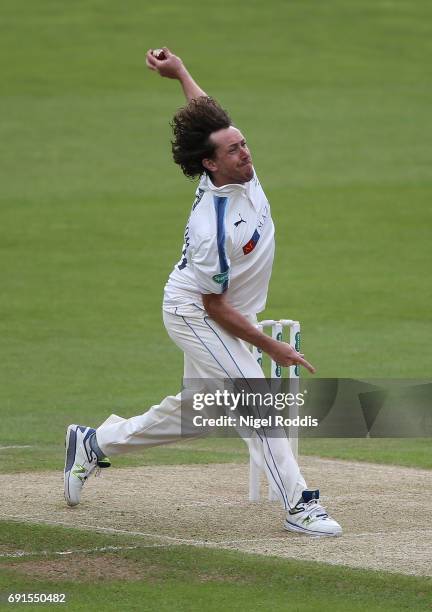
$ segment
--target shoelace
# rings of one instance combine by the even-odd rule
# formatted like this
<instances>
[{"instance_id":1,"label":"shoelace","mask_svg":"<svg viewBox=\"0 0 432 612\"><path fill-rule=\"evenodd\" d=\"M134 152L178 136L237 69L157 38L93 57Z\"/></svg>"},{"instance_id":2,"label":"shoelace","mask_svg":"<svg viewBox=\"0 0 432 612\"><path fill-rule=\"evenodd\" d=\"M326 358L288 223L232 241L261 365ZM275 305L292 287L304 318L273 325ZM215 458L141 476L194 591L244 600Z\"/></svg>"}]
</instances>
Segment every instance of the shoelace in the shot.
<instances>
[{"instance_id":1,"label":"shoelace","mask_svg":"<svg viewBox=\"0 0 432 612\"><path fill-rule=\"evenodd\" d=\"M309 516L314 517L321 518L326 517L329 515L328 514L323 506L321 506L317 500L313 499L305 505L305 510Z\"/></svg>"}]
</instances>

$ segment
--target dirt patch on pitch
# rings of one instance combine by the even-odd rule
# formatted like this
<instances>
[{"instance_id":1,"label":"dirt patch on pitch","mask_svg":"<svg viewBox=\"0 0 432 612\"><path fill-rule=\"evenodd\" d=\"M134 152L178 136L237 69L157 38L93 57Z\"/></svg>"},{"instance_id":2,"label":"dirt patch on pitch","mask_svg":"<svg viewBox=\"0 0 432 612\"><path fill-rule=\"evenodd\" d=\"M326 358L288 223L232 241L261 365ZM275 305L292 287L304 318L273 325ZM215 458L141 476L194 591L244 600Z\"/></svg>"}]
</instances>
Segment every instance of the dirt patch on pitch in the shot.
<instances>
[{"instance_id":1,"label":"dirt patch on pitch","mask_svg":"<svg viewBox=\"0 0 432 612\"><path fill-rule=\"evenodd\" d=\"M85 556L81 555L65 559L27 561L5 565L8 570L12 569L29 577L42 580L92 582L106 580L126 580L131 581L136 580L158 578L157 567L153 568L151 566L145 567L133 561L110 554L101 556Z\"/></svg>"},{"instance_id":2,"label":"dirt patch on pitch","mask_svg":"<svg viewBox=\"0 0 432 612\"><path fill-rule=\"evenodd\" d=\"M309 486L320 486L324 506L343 525L344 533L341 538L311 538L286 532L282 528L284 513L277 502L250 503L247 498L248 470L247 465L229 464L142 467L104 470L102 478L92 478L85 486L82 503L76 508L67 508L62 497L62 472L47 473L0 475L2 495L1 518L64 525L78 528L135 534L138 544L160 543L171 545L187 544L239 550L246 552L411 574L432 576L432 532L428 510L432 501L432 471L381 465L302 457L300 463Z\"/></svg>"},{"instance_id":3,"label":"dirt patch on pitch","mask_svg":"<svg viewBox=\"0 0 432 612\"><path fill-rule=\"evenodd\" d=\"M60 581L77 581L81 583L91 583L116 580L125 581L142 581L156 583L163 582L168 575L167 568L162 565L145 563L142 559L136 561L112 554L97 555L79 555L59 559L24 561L5 564L0 562L0 567L9 571L12 570L29 578L37 580ZM221 575L217 573L206 573L197 568L193 576L193 580L199 582L246 583L245 578L234 575ZM184 581L191 580L191 576L184 570ZM183 573L181 568L177 568L177 574Z\"/></svg>"}]
</instances>

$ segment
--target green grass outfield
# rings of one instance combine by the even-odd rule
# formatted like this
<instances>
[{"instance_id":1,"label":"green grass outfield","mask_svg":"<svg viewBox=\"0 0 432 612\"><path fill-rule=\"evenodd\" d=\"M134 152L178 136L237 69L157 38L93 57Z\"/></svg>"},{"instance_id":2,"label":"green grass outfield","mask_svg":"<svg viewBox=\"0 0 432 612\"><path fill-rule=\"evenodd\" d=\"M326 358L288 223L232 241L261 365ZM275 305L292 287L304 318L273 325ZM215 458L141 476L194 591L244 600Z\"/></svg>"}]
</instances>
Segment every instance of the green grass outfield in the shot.
<instances>
[{"instance_id":1,"label":"green grass outfield","mask_svg":"<svg viewBox=\"0 0 432 612\"><path fill-rule=\"evenodd\" d=\"M429 438L405 440L395 439L316 439L300 440L300 455L317 455L322 457L387 464L396 464L407 467L432 469L431 442ZM131 454L115 457L113 464L116 468L128 466L223 463L246 463L248 459L247 446L238 438L206 438L193 441L183 441L167 446L151 448L142 453ZM64 449L63 430L58 435L59 439L52 444L41 443L15 448L0 448L0 473L27 472L46 470L62 469L64 461ZM31 435L27 430L23 440L28 442Z\"/></svg>"},{"instance_id":2,"label":"green grass outfield","mask_svg":"<svg viewBox=\"0 0 432 612\"><path fill-rule=\"evenodd\" d=\"M427 2L274 2L268 4L232 2L228 11L192 2L145 7L139 2L49 2L4 1L3 5L1 50L0 186L1 277L0 308L0 405L2 444L44 447L58 460L65 425L71 422L99 423L112 411L131 417L179 388L182 370L181 355L163 330L160 310L163 285L181 249L182 235L194 189L170 160L169 119L183 100L178 84L158 77L144 68L144 49L165 42L181 54L203 87L225 104L248 137L257 169L271 202L277 228L277 256L265 317L293 316L303 321L303 348L321 376L382 377L430 377L432 360L428 333L431 297L429 240L432 162L429 71L431 8ZM393 454L395 463L417 444L401 441ZM43 466L45 452L30 461ZM354 445L349 456L361 458Z\"/></svg>"},{"instance_id":3,"label":"green grass outfield","mask_svg":"<svg viewBox=\"0 0 432 612\"><path fill-rule=\"evenodd\" d=\"M171 162L169 119L183 101L178 83L161 79L144 68L144 50L166 44L181 55L202 86L225 106L247 137L261 181L270 200L277 230L277 254L265 317L298 317L302 322L304 350L320 376L426 378L431 376L430 321L430 239L432 184L432 143L430 61L432 49L432 5L425 0L283 1L234 0L225 6L188 0L182 3L99 0L3 0L0 27L0 280L0 471L61 468L64 427L73 421L96 425L112 412L131 417L180 387L182 371L181 355L165 333L160 319L163 284L180 254L184 226L193 198L194 187ZM312 569L305 565L211 551L154 549L151 553L155 567L163 569L166 598L157 608L171 610L174 601L185 607L191 593L211 609L212 601L266 604L268 573L276 575L274 608L292 598L298 609L336 607L349 600L350 609L413 609L422 603L423 582L333 568ZM307 440L301 452L431 468L430 440ZM242 461L246 459L242 442L209 440L120 459L117 465ZM213 567L238 568L239 583L216 579L184 583L179 567L188 573L196 558ZM122 597L122 586L113 582L101 588L68 586L73 606L92 594L107 608ZM156 598L156 583L128 584L129 606L142 610L141 589ZM262 567L254 587L241 578ZM14 586L24 588L23 578L13 575ZM19 543L20 527L7 532ZM141 564L145 553L131 552ZM36 542L40 527L31 530ZM350 588L357 578L360 591ZM303 576L285 582L283 576Z\"/></svg>"},{"instance_id":4,"label":"green grass outfield","mask_svg":"<svg viewBox=\"0 0 432 612\"><path fill-rule=\"evenodd\" d=\"M67 610L76 610L100 608L107 610L221 610L294 610L298 611L327 610L345 611L425 610L430 609L432 579L330 566L309 562L297 562L268 557L192 547L153 547L139 538L111 536L61 528L25 525L17 523L0 523L0 536L6 550L19 550L33 555L19 558L0 558L0 604L12 593L65 593ZM41 606L10 604L9 609L41 609ZM74 551L67 555L55 554L66 551ZM99 550L111 546L118 550ZM56 606L45 604L43 608Z\"/></svg>"}]
</instances>

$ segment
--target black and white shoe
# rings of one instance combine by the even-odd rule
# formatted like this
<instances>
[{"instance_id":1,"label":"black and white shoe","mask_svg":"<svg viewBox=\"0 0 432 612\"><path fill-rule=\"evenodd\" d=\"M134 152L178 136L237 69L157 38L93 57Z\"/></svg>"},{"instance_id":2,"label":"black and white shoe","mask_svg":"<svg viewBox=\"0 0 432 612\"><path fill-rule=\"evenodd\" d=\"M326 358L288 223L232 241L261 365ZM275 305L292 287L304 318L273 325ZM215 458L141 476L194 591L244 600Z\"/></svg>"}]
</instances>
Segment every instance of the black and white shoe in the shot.
<instances>
[{"instance_id":1,"label":"black and white shoe","mask_svg":"<svg viewBox=\"0 0 432 612\"><path fill-rule=\"evenodd\" d=\"M66 439L66 452L64 474L64 494L66 502L70 506L75 506L79 504L81 496L81 492L85 482L97 467L108 467L111 465L108 458L98 458L96 454L90 446L90 437L95 433L95 429L84 426L76 425L70 425L67 430Z\"/></svg>"},{"instance_id":2,"label":"black and white shoe","mask_svg":"<svg viewBox=\"0 0 432 612\"><path fill-rule=\"evenodd\" d=\"M339 536L343 533L341 526L327 514L326 510L319 503L319 490L305 490L296 506L288 511L284 525L285 530L316 536Z\"/></svg>"}]
</instances>

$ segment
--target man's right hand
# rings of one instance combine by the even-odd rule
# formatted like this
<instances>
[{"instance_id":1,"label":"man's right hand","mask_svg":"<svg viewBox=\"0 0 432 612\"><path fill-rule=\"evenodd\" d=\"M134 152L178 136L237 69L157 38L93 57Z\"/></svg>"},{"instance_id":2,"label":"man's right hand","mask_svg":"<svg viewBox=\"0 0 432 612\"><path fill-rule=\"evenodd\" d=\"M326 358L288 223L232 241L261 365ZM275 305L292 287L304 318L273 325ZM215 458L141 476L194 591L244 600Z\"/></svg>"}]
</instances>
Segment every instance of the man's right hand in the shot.
<instances>
[{"instance_id":1,"label":"man's right hand","mask_svg":"<svg viewBox=\"0 0 432 612\"><path fill-rule=\"evenodd\" d=\"M194 99L207 95L194 80L187 70L180 58L172 53L167 47L162 47L166 59L159 60L153 55L151 49L146 52L146 64L149 69L155 71L162 77L179 80L181 84L187 101L189 102Z\"/></svg>"},{"instance_id":2,"label":"man's right hand","mask_svg":"<svg viewBox=\"0 0 432 612\"><path fill-rule=\"evenodd\" d=\"M162 47L166 59L159 60L153 55L151 49L148 50L146 54L146 64L149 69L157 72L160 76L173 79L180 79L185 70L184 64L180 58L172 53L167 47Z\"/></svg>"},{"instance_id":3,"label":"man's right hand","mask_svg":"<svg viewBox=\"0 0 432 612\"><path fill-rule=\"evenodd\" d=\"M310 373L315 373L315 369L309 362L304 359L304 355L302 353L298 353L289 343L272 340L270 347L265 349L267 353L271 358L271 359L281 366L286 367L298 364L306 368Z\"/></svg>"}]
</instances>

